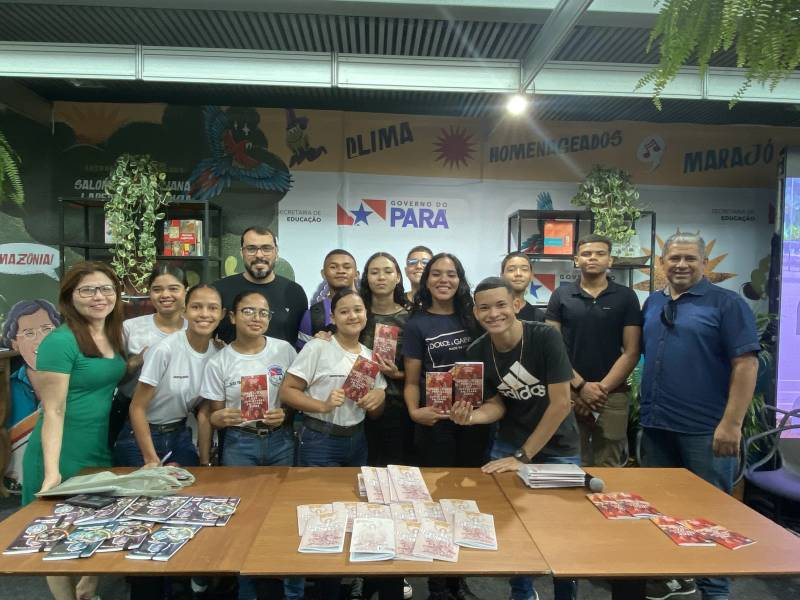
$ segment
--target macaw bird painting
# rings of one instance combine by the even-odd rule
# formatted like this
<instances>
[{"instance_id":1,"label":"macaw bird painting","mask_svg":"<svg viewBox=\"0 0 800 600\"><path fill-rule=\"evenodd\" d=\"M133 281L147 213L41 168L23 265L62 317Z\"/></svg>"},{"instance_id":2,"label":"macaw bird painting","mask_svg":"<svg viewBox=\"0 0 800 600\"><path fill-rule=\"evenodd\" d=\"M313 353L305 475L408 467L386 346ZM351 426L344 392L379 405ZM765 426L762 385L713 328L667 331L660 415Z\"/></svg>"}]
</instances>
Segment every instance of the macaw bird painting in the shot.
<instances>
[{"instance_id":1,"label":"macaw bird painting","mask_svg":"<svg viewBox=\"0 0 800 600\"><path fill-rule=\"evenodd\" d=\"M206 106L203 112L206 137L212 156L201 160L194 169L189 178L191 196L197 200L212 200L237 181L262 190L285 194L292 187L292 178L288 168L279 157L269 151L267 138L259 127L260 116L254 108L231 107L225 111L216 106Z\"/></svg>"}]
</instances>

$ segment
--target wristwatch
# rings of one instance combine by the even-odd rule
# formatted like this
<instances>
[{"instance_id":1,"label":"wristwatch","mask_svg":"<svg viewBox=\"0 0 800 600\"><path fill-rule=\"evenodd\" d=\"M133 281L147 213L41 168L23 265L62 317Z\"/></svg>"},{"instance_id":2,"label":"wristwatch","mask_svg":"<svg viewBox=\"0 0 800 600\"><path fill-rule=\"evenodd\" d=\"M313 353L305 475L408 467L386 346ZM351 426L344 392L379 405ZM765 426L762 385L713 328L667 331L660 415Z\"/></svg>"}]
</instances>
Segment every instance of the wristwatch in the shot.
<instances>
[{"instance_id":1,"label":"wristwatch","mask_svg":"<svg viewBox=\"0 0 800 600\"><path fill-rule=\"evenodd\" d=\"M522 448L521 448L514 452L513 457L519 461L526 464L530 463L531 459L524 451Z\"/></svg>"}]
</instances>

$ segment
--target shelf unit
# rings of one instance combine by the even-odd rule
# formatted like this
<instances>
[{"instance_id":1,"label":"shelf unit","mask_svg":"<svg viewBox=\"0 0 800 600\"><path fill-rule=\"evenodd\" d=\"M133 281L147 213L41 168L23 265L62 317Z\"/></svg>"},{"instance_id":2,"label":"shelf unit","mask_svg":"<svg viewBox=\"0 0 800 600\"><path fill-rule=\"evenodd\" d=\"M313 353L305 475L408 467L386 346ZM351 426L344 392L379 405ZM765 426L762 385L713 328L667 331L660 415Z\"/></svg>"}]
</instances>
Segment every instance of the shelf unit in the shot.
<instances>
[{"instance_id":1,"label":"shelf unit","mask_svg":"<svg viewBox=\"0 0 800 600\"><path fill-rule=\"evenodd\" d=\"M59 239L60 273L63 277L65 269L65 249L70 248L82 251L85 261L91 258L108 259L111 255L111 244L93 241L97 236L97 231L102 238L104 227L104 200L100 198L79 198L59 197ZM163 236L157 233L163 231L164 220L156 221L156 235L157 261L194 262L201 262L202 281L210 281L212 276L211 263L216 264L215 278L221 277L223 262L220 254L222 246L222 207L206 201L182 200L180 202L170 203L164 208L165 220L187 218L201 219L203 223L203 244L204 254L200 256L168 256L163 254ZM82 210L82 240L76 241L66 240L66 219L70 210ZM216 253L211 254L210 240L216 240ZM93 212L97 214L95 222L91 217ZM214 234L210 234L213 226Z\"/></svg>"},{"instance_id":2,"label":"shelf unit","mask_svg":"<svg viewBox=\"0 0 800 600\"><path fill-rule=\"evenodd\" d=\"M507 245L507 252L518 251L525 252L533 262L566 262L573 263L578 240L594 230L594 217L590 211L563 210L519 210L508 216ZM571 254L546 254L542 251L531 251L526 243L541 237L543 243L545 221L568 221L573 223L574 231ZM649 274L649 289L652 293L654 286L654 271L653 264L656 254L656 216L654 211L643 211L636 223L640 232L642 220L649 220L649 231L650 255L646 261L626 262L622 263L617 259L611 270L627 274L627 287L633 287L633 271L638 270L647 270Z\"/></svg>"}]
</instances>

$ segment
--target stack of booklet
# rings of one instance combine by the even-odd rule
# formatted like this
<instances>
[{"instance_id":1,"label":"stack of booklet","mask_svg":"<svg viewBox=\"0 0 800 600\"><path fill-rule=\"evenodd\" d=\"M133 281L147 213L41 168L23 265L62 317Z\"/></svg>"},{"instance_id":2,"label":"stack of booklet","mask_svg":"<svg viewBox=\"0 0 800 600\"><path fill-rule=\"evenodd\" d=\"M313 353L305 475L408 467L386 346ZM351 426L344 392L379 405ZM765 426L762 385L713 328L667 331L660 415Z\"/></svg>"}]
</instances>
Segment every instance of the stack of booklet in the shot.
<instances>
[{"instance_id":1,"label":"stack of booklet","mask_svg":"<svg viewBox=\"0 0 800 600\"><path fill-rule=\"evenodd\" d=\"M584 485L586 474L579 466L572 464L526 464L519 468L517 472L519 476L529 488L538 488L580 487Z\"/></svg>"}]
</instances>

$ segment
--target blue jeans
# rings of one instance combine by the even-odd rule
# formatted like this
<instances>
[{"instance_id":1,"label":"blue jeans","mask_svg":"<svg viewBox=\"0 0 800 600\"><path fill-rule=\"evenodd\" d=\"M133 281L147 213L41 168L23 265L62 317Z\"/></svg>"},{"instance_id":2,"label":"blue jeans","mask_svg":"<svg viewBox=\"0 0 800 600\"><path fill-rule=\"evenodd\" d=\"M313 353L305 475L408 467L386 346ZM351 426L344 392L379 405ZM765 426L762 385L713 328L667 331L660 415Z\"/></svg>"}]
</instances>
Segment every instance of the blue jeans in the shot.
<instances>
[{"instance_id":1,"label":"blue jeans","mask_svg":"<svg viewBox=\"0 0 800 600\"><path fill-rule=\"evenodd\" d=\"M167 460L168 464L173 462L181 466L197 466L199 462L198 452L193 442L191 430L187 427L167 433L161 433L151 430L151 438L157 454L162 460L169 452L173 452ZM113 452L115 466L125 466L138 467L143 466L144 460L135 438L130 422L126 421L114 445Z\"/></svg>"},{"instance_id":2,"label":"blue jeans","mask_svg":"<svg viewBox=\"0 0 800 600\"><path fill-rule=\"evenodd\" d=\"M301 425L298 435L298 466L339 467L354 467L367 465L367 445L366 438L363 428L352 436L348 437L331 435L313 430Z\"/></svg>"},{"instance_id":3,"label":"blue jeans","mask_svg":"<svg viewBox=\"0 0 800 600\"><path fill-rule=\"evenodd\" d=\"M245 432L235 427L225 429L225 440L222 461L223 466L292 466L294 457L294 440L290 426L285 426L270 434L261 436ZM283 585L284 597L288 600L302 599L304 595L304 577L288 577L283 579ZM239 583L238 600L255 600L257 596L255 581L252 577L239 576Z\"/></svg>"},{"instance_id":4,"label":"blue jeans","mask_svg":"<svg viewBox=\"0 0 800 600\"><path fill-rule=\"evenodd\" d=\"M509 579L511 590L511 600L529 600L536 596L532 576L516 576ZM553 578L554 600L574 600L577 596L577 581L570 579ZM566 456L556 456L544 455L540 453L534 457L531 462L541 464L573 464L580 465L580 455ZM519 447L498 438L494 441L490 454L490 459L495 460L513 455Z\"/></svg>"},{"instance_id":5,"label":"blue jeans","mask_svg":"<svg viewBox=\"0 0 800 600\"><path fill-rule=\"evenodd\" d=\"M713 434L685 434L654 428L643 428L640 451L642 467L683 467L725 492L731 495L737 464L737 457L715 457L712 448ZM729 596L730 578L697 578L696 582L704 598L725 597Z\"/></svg>"}]
</instances>

